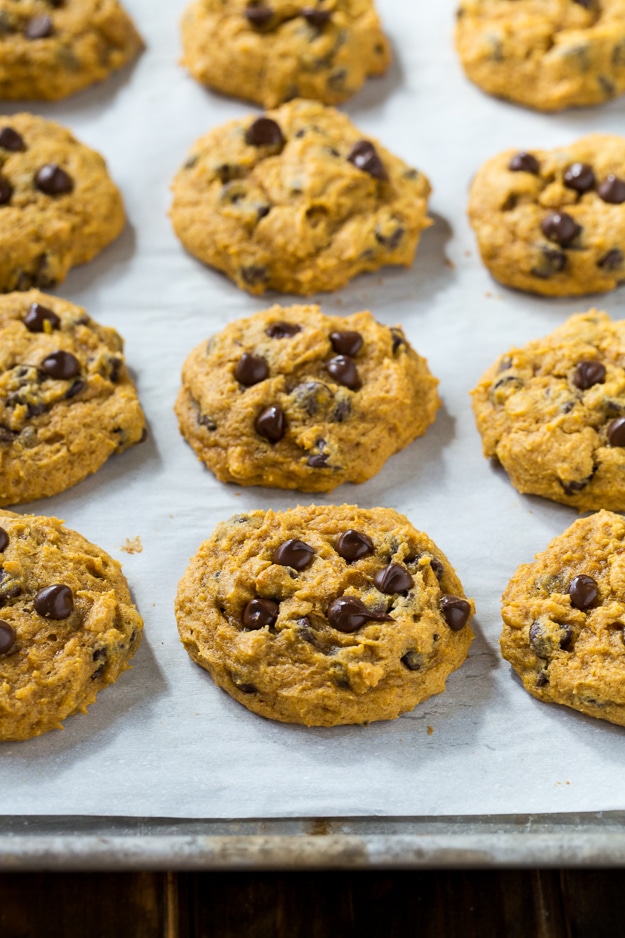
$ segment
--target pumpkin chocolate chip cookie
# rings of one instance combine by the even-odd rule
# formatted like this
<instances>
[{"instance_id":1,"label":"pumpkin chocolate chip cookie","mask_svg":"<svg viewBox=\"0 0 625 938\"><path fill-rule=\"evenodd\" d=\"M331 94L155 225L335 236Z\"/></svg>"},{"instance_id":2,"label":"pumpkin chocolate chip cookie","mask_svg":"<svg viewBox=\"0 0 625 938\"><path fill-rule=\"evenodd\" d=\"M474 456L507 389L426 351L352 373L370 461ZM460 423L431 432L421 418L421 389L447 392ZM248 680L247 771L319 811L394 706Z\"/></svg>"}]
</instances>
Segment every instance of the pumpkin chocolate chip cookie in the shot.
<instances>
[{"instance_id":1,"label":"pumpkin chocolate chip cookie","mask_svg":"<svg viewBox=\"0 0 625 938\"><path fill-rule=\"evenodd\" d=\"M416 530L404 516L385 508L366 509L345 505L292 509L282 513L256 511L224 521L200 547L179 585L176 606L180 638L191 657L211 674L216 683L254 713L284 722L324 726L392 719L445 688L446 677L464 662L473 636L469 621L475 611L446 557L426 535Z\"/></svg>"},{"instance_id":2,"label":"pumpkin chocolate chip cookie","mask_svg":"<svg viewBox=\"0 0 625 938\"><path fill-rule=\"evenodd\" d=\"M520 566L503 595L503 630L501 640L502 653L520 676L527 691L539 700L562 704L596 718L625 726L625 520L609 511L601 511L573 524L530 563Z\"/></svg>"},{"instance_id":3,"label":"pumpkin chocolate chip cookie","mask_svg":"<svg viewBox=\"0 0 625 938\"><path fill-rule=\"evenodd\" d=\"M612 290L625 280L625 138L616 135L594 134L581 139L569 146L552 150L506 151L488 161L478 172L471 187L469 213L484 264L499 282L525 291L554 296L578 295Z\"/></svg>"},{"instance_id":4,"label":"pumpkin chocolate chip cookie","mask_svg":"<svg viewBox=\"0 0 625 938\"><path fill-rule=\"evenodd\" d=\"M116 0L0 0L0 99L18 100L41 99L61 99L105 78L112 72L122 67L137 55L143 44L129 16Z\"/></svg>"},{"instance_id":5,"label":"pumpkin chocolate chip cookie","mask_svg":"<svg viewBox=\"0 0 625 938\"><path fill-rule=\"evenodd\" d=\"M185 65L198 81L219 91L252 101L269 109L297 97L319 100L327 104L337 104L352 96L362 86L367 76L383 74L390 61L390 50L372 0L314 0L310 3L287 0L270 0L266 3L253 3L247 0L195 0L186 11L182 23Z\"/></svg>"},{"instance_id":6,"label":"pumpkin chocolate chip cookie","mask_svg":"<svg viewBox=\"0 0 625 938\"><path fill-rule=\"evenodd\" d=\"M430 224L426 214L430 187L426 177L363 135L344 114L316 102L296 100L261 117L233 121L199 139L174 181L171 216L176 233L189 252L205 263L226 273L238 286L256 295L270 289L303 295L338 289L359 273L376 270L386 264L410 266L422 230Z\"/></svg>"},{"instance_id":7,"label":"pumpkin chocolate chip cookie","mask_svg":"<svg viewBox=\"0 0 625 938\"><path fill-rule=\"evenodd\" d=\"M141 440L145 431L145 422L135 389L124 362L122 338L112 329L100 326L89 317L83 309L58 298L31 291L0 296L0 505L15 504L59 493L99 469L113 453L122 451Z\"/></svg>"},{"instance_id":8,"label":"pumpkin chocolate chip cookie","mask_svg":"<svg viewBox=\"0 0 625 938\"><path fill-rule=\"evenodd\" d=\"M131 599L127 583L118 563L79 534L66 528L55 518L19 515L0 510L0 741L23 740L61 727L62 720L78 711L85 712L100 690L117 680L140 643L142 620Z\"/></svg>"},{"instance_id":9,"label":"pumpkin chocolate chip cookie","mask_svg":"<svg viewBox=\"0 0 625 938\"><path fill-rule=\"evenodd\" d=\"M221 481L313 491L330 491L343 482L363 482L375 475L390 456L427 431L440 405L436 380L429 371L426 362L410 347L401 329L382 326L367 311L347 317L326 317L317 306L275 307L235 322L191 353L183 368L183 384L176 405L181 431L199 457Z\"/></svg>"},{"instance_id":10,"label":"pumpkin chocolate chip cookie","mask_svg":"<svg viewBox=\"0 0 625 938\"><path fill-rule=\"evenodd\" d=\"M466 75L487 93L544 111L556 111L567 107L600 104L625 92L625 5L622 0L461 0L458 12L456 44Z\"/></svg>"}]
</instances>

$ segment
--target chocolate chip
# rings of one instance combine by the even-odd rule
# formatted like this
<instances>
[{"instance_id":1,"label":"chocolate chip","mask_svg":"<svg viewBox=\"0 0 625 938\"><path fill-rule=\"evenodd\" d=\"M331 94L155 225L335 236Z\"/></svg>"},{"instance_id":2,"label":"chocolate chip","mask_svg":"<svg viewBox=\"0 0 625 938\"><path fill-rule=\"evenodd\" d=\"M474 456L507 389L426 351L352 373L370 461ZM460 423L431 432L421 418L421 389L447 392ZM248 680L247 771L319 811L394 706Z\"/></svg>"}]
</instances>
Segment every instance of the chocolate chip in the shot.
<instances>
[{"instance_id":1,"label":"chocolate chip","mask_svg":"<svg viewBox=\"0 0 625 938\"><path fill-rule=\"evenodd\" d=\"M263 146L282 146L285 142L281 129L275 121L266 117L262 117L256 119L248 128L245 135L245 139L247 144L258 147Z\"/></svg>"},{"instance_id":2,"label":"chocolate chip","mask_svg":"<svg viewBox=\"0 0 625 938\"><path fill-rule=\"evenodd\" d=\"M258 265L251 265L241 269L241 276L245 283L251 286L256 286L264 283L267 279L268 273L265 267Z\"/></svg>"},{"instance_id":3,"label":"chocolate chip","mask_svg":"<svg viewBox=\"0 0 625 938\"><path fill-rule=\"evenodd\" d=\"M0 175L0 206L3 205L8 204L13 194L14 189L12 185L6 177Z\"/></svg>"},{"instance_id":4,"label":"chocolate chip","mask_svg":"<svg viewBox=\"0 0 625 938\"><path fill-rule=\"evenodd\" d=\"M363 626L368 621L393 621L391 616L381 613L370 611L360 599L352 596L343 596L334 600L327 609L327 617L331 626L341 632L346 633L353 633Z\"/></svg>"},{"instance_id":5,"label":"chocolate chip","mask_svg":"<svg viewBox=\"0 0 625 938\"><path fill-rule=\"evenodd\" d=\"M271 19L273 15L273 11L270 7L264 6L251 6L246 8L245 15L250 24L257 28L261 28L267 24Z\"/></svg>"},{"instance_id":6,"label":"chocolate chip","mask_svg":"<svg viewBox=\"0 0 625 938\"><path fill-rule=\"evenodd\" d=\"M301 12L302 15L310 25L319 28L323 27L331 18L331 11L312 7L304 7Z\"/></svg>"},{"instance_id":7,"label":"chocolate chip","mask_svg":"<svg viewBox=\"0 0 625 938\"><path fill-rule=\"evenodd\" d=\"M289 566L299 571L304 570L311 562L315 554L314 549L304 542L297 539L289 539L280 546L275 552L272 559L274 564Z\"/></svg>"},{"instance_id":8,"label":"chocolate chip","mask_svg":"<svg viewBox=\"0 0 625 938\"><path fill-rule=\"evenodd\" d=\"M544 671L538 674L536 681L536 687L539 688L545 686L548 682L548 676ZM581 0L574 0L574 2L581 2Z\"/></svg>"},{"instance_id":9,"label":"chocolate chip","mask_svg":"<svg viewBox=\"0 0 625 938\"><path fill-rule=\"evenodd\" d=\"M615 271L622 267L625 259L625 257L620 249L612 249L605 254L597 263L598 267L607 271Z\"/></svg>"},{"instance_id":10,"label":"chocolate chip","mask_svg":"<svg viewBox=\"0 0 625 938\"><path fill-rule=\"evenodd\" d=\"M333 421L341 423L351 414L351 404L349 400L340 400L337 404L333 413L332 416Z\"/></svg>"},{"instance_id":11,"label":"chocolate chip","mask_svg":"<svg viewBox=\"0 0 625 938\"><path fill-rule=\"evenodd\" d=\"M72 354L64 351L58 351L47 356L42 362L40 367L43 372L53 378L61 380L68 380L74 377L80 373L80 363L76 357Z\"/></svg>"},{"instance_id":12,"label":"chocolate chip","mask_svg":"<svg viewBox=\"0 0 625 938\"><path fill-rule=\"evenodd\" d=\"M533 174L538 175L540 171L540 167L537 159L532 154L522 151L513 156L508 166L509 170L514 172L521 171Z\"/></svg>"},{"instance_id":13,"label":"chocolate chip","mask_svg":"<svg viewBox=\"0 0 625 938\"><path fill-rule=\"evenodd\" d=\"M267 626L272 626L278 618L279 604L273 600L267 599L255 598L248 602L243 611L242 622L245 629L252 630L257 630Z\"/></svg>"},{"instance_id":14,"label":"chocolate chip","mask_svg":"<svg viewBox=\"0 0 625 938\"><path fill-rule=\"evenodd\" d=\"M394 355L398 353L399 350L407 345L405 337L400 329L396 327L391 327L390 331L392 338L392 351Z\"/></svg>"},{"instance_id":15,"label":"chocolate chip","mask_svg":"<svg viewBox=\"0 0 625 938\"><path fill-rule=\"evenodd\" d=\"M87 385L85 381L80 379L73 383L64 396L64 399L68 400L73 398L79 394L85 389Z\"/></svg>"},{"instance_id":16,"label":"chocolate chip","mask_svg":"<svg viewBox=\"0 0 625 938\"><path fill-rule=\"evenodd\" d=\"M542 279L548 279L552 276L560 272L566 267L567 261L567 257L563 252L556 249L548 248L541 248L541 258L539 266L532 268L531 274Z\"/></svg>"},{"instance_id":17,"label":"chocolate chip","mask_svg":"<svg viewBox=\"0 0 625 938\"><path fill-rule=\"evenodd\" d=\"M35 184L38 189L45 194L50 195L60 195L69 193L73 191L74 185L73 178L55 163L51 163L45 165L38 170L35 176Z\"/></svg>"},{"instance_id":18,"label":"chocolate chip","mask_svg":"<svg viewBox=\"0 0 625 938\"><path fill-rule=\"evenodd\" d=\"M603 201L610 204L621 204L625 202L625 181L611 174L598 186L598 194Z\"/></svg>"},{"instance_id":19,"label":"chocolate chip","mask_svg":"<svg viewBox=\"0 0 625 938\"><path fill-rule=\"evenodd\" d=\"M266 379L269 374L269 368L266 361L263 357L247 353L244 353L237 363L234 371L234 375L237 381L242 385L246 387L250 387Z\"/></svg>"},{"instance_id":20,"label":"chocolate chip","mask_svg":"<svg viewBox=\"0 0 625 938\"><path fill-rule=\"evenodd\" d=\"M3 620L0 620L0 655L8 654L14 647L16 639L16 633L14 628L7 622Z\"/></svg>"},{"instance_id":21,"label":"chocolate chip","mask_svg":"<svg viewBox=\"0 0 625 938\"><path fill-rule=\"evenodd\" d=\"M42 333L46 331L45 324L48 322L51 330L58 330L61 325L61 320L59 316L47 307L35 302L30 307L23 321L26 328L32 333Z\"/></svg>"},{"instance_id":22,"label":"chocolate chip","mask_svg":"<svg viewBox=\"0 0 625 938\"><path fill-rule=\"evenodd\" d=\"M580 232L581 228L569 214L564 212L550 212L541 223L541 229L544 234L549 240L554 241L564 247L569 245Z\"/></svg>"},{"instance_id":23,"label":"chocolate chip","mask_svg":"<svg viewBox=\"0 0 625 938\"><path fill-rule=\"evenodd\" d=\"M444 573L444 566L442 562L437 558L433 556L429 558L431 568L438 580L440 581Z\"/></svg>"},{"instance_id":24,"label":"chocolate chip","mask_svg":"<svg viewBox=\"0 0 625 938\"><path fill-rule=\"evenodd\" d=\"M573 578L569 585L568 590L572 606L580 610L586 610L592 607L599 597L599 590L596 582L592 577L582 574Z\"/></svg>"},{"instance_id":25,"label":"chocolate chip","mask_svg":"<svg viewBox=\"0 0 625 938\"><path fill-rule=\"evenodd\" d=\"M107 648L99 648L94 651L92 656L92 660L95 661L102 660L107 658Z\"/></svg>"},{"instance_id":26,"label":"chocolate chip","mask_svg":"<svg viewBox=\"0 0 625 938\"><path fill-rule=\"evenodd\" d=\"M414 671L420 670L423 664L423 657L418 651L409 651L400 659L402 664L409 670Z\"/></svg>"},{"instance_id":27,"label":"chocolate chip","mask_svg":"<svg viewBox=\"0 0 625 938\"><path fill-rule=\"evenodd\" d=\"M340 556L348 562L352 562L373 553L374 549L373 543L368 536L353 529L349 529L340 537L335 549Z\"/></svg>"},{"instance_id":28,"label":"chocolate chip","mask_svg":"<svg viewBox=\"0 0 625 938\"><path fill-rule=\"evenodd\" d=\"M326 368L329 374L340 384L345 386L354 391L358 390L361 386L361 383L355 362L349 356L339 355L332 359L326 364Z\"/></svg>"},{"instance_id":29,"label":"chocolate chip","mask_svg":"<svg viewBox=\"0 0 625 938\"><path fill-rule=\"evenodd\" d=\"M26 150L26 146L24 141L20 134L10 127L6 126L0 130L0 148L4 149L11 152L22 152Z\"/></svg>"},{"instance_id":30,"label":"chocolate chip","mask_svg":"<svg viewBox=\"0 0 625 938\"><path fill-rule=\"evenodd\" d=\"M584 193L590 190L595 186L596 178L592 167L588 164L580 162L575 162L568 167L565 172L563 178L565 186L580 193Z\"/></svg>"},{"instance_id":31,"label":"chocolate chip","mask_svg":"<svg viewBox=\"0 0 625 938\"><path fill-rule=\"evenodd\" d=\"M378 590L386 594L406 593L414 585L412 576L400 564L392 563L387 566L375 574L373 581Z\"/></svg>"},{"instance_id":32,"label":"chocolate chip","mask_svg":"<svg viewBox=\"0 0 625 938\"><path fill-rule=\"evenodd\" d=\"M301 326L295 324L284 322L275 322L266 328L265 333L271 338L277 338L277 339L289 337L289 338L295 335L301 331Z\"/></svg>"},{"instance_id":33,"label":"chocolate chip","mask_svg":"<svg viewBox=\"0 0 625 938\"><path fill-rule=\"evenodd\" d=\"M466 626L471 614L471 606L467 601L458 597L451 595L444 595L440 601L440 608L449 628L453 631L459 631Z\"/></svg>"},{"instance_id":34,"label":"chocolate chip","mask_svg":"<svg viewBox=\"0 0 625 938\"><path fill-rule=\"evenodd\" d=\"M283 439L287 429L285 413L279 406L272 405L261 412L256 419L255 426L258 433L272 443L276 443Z\"/></svg>"},{"instance_id":35,"label":"chocolate chip","mask_svg":"<svg viewBox=\"0 0 625 938\"><path fill-rule=\"evenodd\" d=\"M386 234L384 233L376 227L374 234L375 234L376 241L389 250L394 251L399 245L405 233L405 229L399 225L391 234Z\"/></svg>"},{"instance_id":36,"label":"chocolate chip","mask_svg":"<svg viewBox=\"0 0 625 938\"><path fill-rule=\"evenodd\" d=\"M595 385L600 383L604 383L606 374L606 368L602 363L594 360L582 360L577 365L572 380L574 385L581 390L586 390Z\"/></svg>"},{"instance_id":37,"label":"chocolate chip","mask_svg":"<svg viewBox=\"0 0 625 938\"><path fill-rule=\"evenodd\" d=\"M347 158L349 162L353 163L357 168L364 172L379 180L388 180L388 175L374 145L370 141L361 140L353 146Z\"/></svg>"},{"instance_id":38,"label":"chocolate chip","mask_svg":"<svg viewBox=\"0 0 625 938\"><path fill-rule=\"evenodd\" d=\"M608 426L607 431L608 441L611 446L620 447L625 447L625 417L619 417L611 422Z\"/></svg>"},{"instance_id":39,"label":"chocolate chip","mask_svg":"<svg viewBox=\"0 0 625 938\"><path fill-rule=\"evenodd\" d=\"M34 599L34 607L36 612L44 618L56 620L62 620L66 619L71 615L74 606L72 590L68 586L60 584L56 584L45 588L37 593Z\"/></svg>"},{"instance_id":40,"label":"chocolate chip","mask_svg":"<svg viewBox=\"0 0 625 938\"><path fill-rule=\"evenodd\" d=\"M363 346L363 340L361 334L355 331L347 331L341 332L337 331L330 334L330 339L333 349L337 354L355 357Z\"/></svg>"},{"instance_id":41,"label":"chocolate chip","mask_svg":"<svg viewBox=\"0 0 625 938\"><path fill-rule=\"evenodd\" d=\"M0 552L4 552L9 544L9 537L5 529L0 528Z\"/></svg>"},{"instance_id":42,"label":"chocolate chip","mask_svg":"<svg viewBox=\"0 0 625 938\"><path fill-rule=\"evenodd\" d=\"M47 15L39 15L31 18L26 25L24 32L25 37L30 40L35 40L47 38L53 33L53 24L51 18Z\"/></svg>"},{"instance_id":43,"label":"chocolate chip","mask_svg":"<svg viewBox=\"0 0 625 938\"><path fill-rule=\"evenodd\" d=\"M324 453L320 453L308 457L306 465L311 468L320 469L331 468L326 465L330 455Z\"/></svg>"}]
</instances>

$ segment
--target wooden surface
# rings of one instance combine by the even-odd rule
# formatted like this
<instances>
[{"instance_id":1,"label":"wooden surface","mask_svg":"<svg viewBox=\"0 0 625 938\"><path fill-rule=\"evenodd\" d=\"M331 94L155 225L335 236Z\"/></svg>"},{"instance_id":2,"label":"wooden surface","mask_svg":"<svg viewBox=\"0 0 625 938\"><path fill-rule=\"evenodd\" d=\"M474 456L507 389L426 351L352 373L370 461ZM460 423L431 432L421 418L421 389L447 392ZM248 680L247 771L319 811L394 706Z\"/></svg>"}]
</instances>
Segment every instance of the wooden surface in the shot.
<instances>
[{"instance_id":1,"label":"wooden surface","mask_svg":"<svg viewBox=\"0 0 625 938\"><path fill-rule=\"evenodd\" d=\"M384 938L558 938L620 938L625 935L625 871L549 871L305 873L117 874L20 874L0 876L0 938L203 938L364 938L368 935Z\"/></svg>"}]
</instances>

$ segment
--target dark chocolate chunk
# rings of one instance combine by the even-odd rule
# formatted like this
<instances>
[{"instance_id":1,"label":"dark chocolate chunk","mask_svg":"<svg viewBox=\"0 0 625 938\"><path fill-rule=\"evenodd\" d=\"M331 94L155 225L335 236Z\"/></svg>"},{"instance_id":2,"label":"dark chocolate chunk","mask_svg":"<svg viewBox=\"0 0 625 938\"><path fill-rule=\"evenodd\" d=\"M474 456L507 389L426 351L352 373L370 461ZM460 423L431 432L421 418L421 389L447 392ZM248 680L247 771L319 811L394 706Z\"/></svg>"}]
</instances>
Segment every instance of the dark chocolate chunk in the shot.
<instances>
[{"instance_id":1,"label":"dark chocolate chunk","mask_svg":"<svg viewBox=\"0 0 625 938\"><path fill-rule=\"evenodd\" d=\"M24 36L30 40L36 40L51 37L53 30L53 23L50 17L44 14L32 17L28 22L24 30Z\"/></svg>"},{"instance_id":2,"label":"dark chocolate chunk","mask_svg":"<svg viewBox=\"0 0 625 938\"><path fill-rule=\"evenodd\" d=\"M531 270L532 275L544 279L548 279L552 276L563 271L567 263L567 257L563 252L553 248L545 247L541 249L541 255L539 264Z\"/></svg>"},{"instance_id":3,"label":"dark chocolate chunk","mask_svg":"<svg viewBox=\"0 0 625 938\"><path fill-rule=\"evenodd\" d=\"M266 379L269 374L269 368L266 361L263 357L248 353L244 353L237 363L234 372L234 376L239 383L246 387L250 387Z\"/></svg>"},{"instance_id":4,"label":"dark chocolate chunk","mask_svg":"<svg viewBox=\"0 0 625 938\"><path fill-rule=\"evenodd\" d=\"M373 543L368 536L353 529L349 529L340 537L335 549L340 556L348 562L352 562L373 553L374 549Z\"/></svg>"},{"instance_id":5,"label":"dark chocolate chunk","mask_svg":"<svg viewBox=\"0 0 625 938\"><path fill-rule=\"evenodd\" d=\"M4 552L9 544L9 537L5 529L0 528L0 552Z\"/></svg>"},{"instance_id":6,"label":"dark chocolate chunk","mask_svg":"<svg viewBox=\"0 0 625 938\"><path fill-rule=\"evenodd\" d=\"M58 351L47 356L42 362L40 367L43 372L53 378L61 380L68 380L74 377L80 373L80 363L76 357L71 353L63 351Z\"/></svg>"},{"instance_id":7,"label":"dark chocolate chunk","mask_svg":"<svg viewBox=\"0 0 625 938\"><path fill-rule=\"evenodd\" d=\"M0 148L4 149L11 152L22 152L26 150L26 145L21 135L9 126L4 126L0 132Z\"/></svg>"},{"instance_id":8,"label":"dark chocolate chunk","mask_svg":"<svg viewBox=\"0 0 625 938\"><path fill-rule=\"evenodd\" d=\"M272 559L274 564L289 566L299 571L304 570L311 562L315 554L314 549L304 542L297 539L289 539L280 546L275 552Z\"/></svg>"},{"instance_id":9,"label":"dark chocolate chunk","mask_svg":"<svg viewBox=\"0 0 625 938\"><path fill-rule=\"evenodd\" d=\"M606 368L602 363L595 360L582 360L577 365L572 380L574 385L581 390L586 390L595 385L600 383L604 383L606 374Z\"/></svg>"},{"instance_id":10,"label":"dark chocolate chunk","mask_svg":"<svg viewBox=\"0 0 625 938\"><path fill-rule=\"evenodd\" d=\"M72 613L74 606L72 590L68 586L60 584L55 584L40 590L36 595L34 599L34 607L36 612L44 618L56 620L63 620L68 618Z\"/></svg>"},{"instance_id":11,"label":"dark chocolate chunk","mask_svg":"<svg viewBox=\"0 0 625 938\"><path fill-rule=\"evenodd\" d=\"M603 201L610 204L620 204L625 203L625 180L610 174L606 178L598 187L598 194Z\"/></svg>"},{"instance_id":12,"label":"dark chocolate chunk","mask_svg":"<svg viewBox=\"0 0 625 938\"><path fill-rule=\"evenodd\" d=\"M344 633L351 633L356 631L368 621L393 621L392 617L386 614L370 611L361 600L353 596L342 596L332 601L327 611L327 618L332 627Z\"/></svg>"},{"instance_id":13,"label":"dark chocolate chunk","mask_svg":"<svg viewBox=\"0 0 625 938\"><path fill-rule=\"evenodd\" d=\"M267 599L255 598L248 602L243 611L242 622L245 629L252 630L257 630L267 626L273 626L278 618L279 604L273 600Z\"/></svg>"},{"instance_id":14,"label":"dark chocolate chunk","mask_svg":"<svg viewBox=\"0 0 625 938\"><path fill-rule=\"evenodd\" d=\"M379 180L387 180L388 176L387 172L374 146L370 141L362 140L355 143L346 159L352 163L359 169L375 178Z\"/></svg>"},{"instance_id":15,"label":"dark chocolate chunk","mask_svg":"<svg viewBox=\"0 0 625 938\"><path fill-rule=\"evenodd\" d=\"M245 138L247 144L258 147L263 146L282 146L285 142L281 129L275 121L266 117L260 117L253 122L246 131Z\"/></svg>"},{"instance_id":16,"label":"dark chocolate chunk","mask_svg":"<svg viewBox=\"0 0 625 938\"><path fill-rule=\"evenodd\" d=\"M550 212L541 223L541 229L544 235L550 240L555 242L564 247L568 246L580 232L581 228L569 214L565 212Z\"/></svg>"},{"instance_id":17,"label":"dark chocolate chunk","mask_svg":"<svg viewBox=\"0 0 625 938\"><path fill-rule=\"evenodd\" d=\"M563 178L565 186L580 193L584 193L592 189L596 183L596 178L592 167L588 164L580 162L575 162L568 167L565 172Z\"/></svg>"},{"instance_id":18,"label":"dark chocolate chunk","mask_svg":"<svg viewBox=\"0 0 625 938\"><path fill-rule=\"evenodd\" d=\"M540 171L540 167L537 159L531 154L523 151L513 155L508 167L510 171L516 172L521 171L533 174L538 175Z\"/></svg>"},{"instance_id":19,"label":"dark chocolate chunk","mask_svg":"<svg viewBox=\"0 0 625 938\"><path fill-rule=\"evenodd\" d=\"M611 446L620 447L625 447L625 417L620 417L610 422L608 426L607 431L608 441Z\"/></svg>"},{"instance_id":20,"label":"dark chocolate chunk","mask_svg":"<svg viewBox=\"0 0 625 938\"><path fill-rule=\"evenodd\" d=\"M264 6L250 6L245 9L245 15L249 23L255 27L261 28L267 24L271 19L273 15L273 11L270 7Z\"/></svg>"},{"instance_id":21,"label":"dark chocolate chunk","mask_svg":"<svg viewBox=\"0 0 625 938\"><path fill-rule=\"evenodd\" d=\"M414 584L412 577L405 568L396 563L392 563L376 573L373 579L374 584L382 593L389 594L404 593L411 589Z\"/></svg>"},{"instance_id":22,"label":"dark chocolate chunk","mask_svg":"<svg viewBox=\"0 0 625 938\"><path fill-rule=\"evenodd\" d=\"M333 349L337 354L355 357L363 346L363 340L361 334L355 331L337 332L330 334L330 339Z\"/></svg>"},{"instance_id":23,"label":"dark chocolate chunk","mask_svg":"<svg viewBox=\"0 0 625 938\"><path fill-rule=\"evenodd\" d=\"M310 25L319 28L323 27L331 18L331 11L307 6L302 9L302 15Z\"/></svg>"},{"instance_id":24,"label":"dark chocolate chunk","mask_svg":"<svg viewBox=\"0 0 625 938\"><path fill-rule=\"evenodd\" d=\"M598 261L597 266L602 269L608 271L616 271L623 266L625 259L623 252L619 249L611 249Z\"/></svg>"},{"instance_id":25,"label":"dark chocolate chunk","mask_svg":"<svg viewBox=\"0 0 625 938\"><path fill-rule=\"evenodd\" d=\"M45 194L53 196L66 194L72 192L74 187L74 183L71 176L55 163L51 163L45 165L38 170L35 176L35 184L38 189Z\"/></svg>"},{"instance_id":26,"label":"dark chocolate chunk","mask_svg":"<svg viewBox=\"0 0 625 938\"><path fill-rule=\"evenodd\" d=\"M356 365L351 357L344 355L339 355L332 359L326 364L326 368L329 373L338 383L343 385L354 391L358 390L361 387L361 383Z\"/></svg>"},{"instance_id":27,"label":"dark chocolate chunk","mask_svg":"<svg viewBox=\"0 0 625 938\"><path fill-rule=\"evenodd\" d=\"M592 607L596 602L599 596L599 592L597 584L593 577L581 574L572 579L569 585L568 590L572 606L580 610L586 610Z\"/></svg>"},{"instance_id":28,"label":"dark chocolate chunk","mask_svg":"<svg viewBox=\"0 0 625 938\"><path fill-rule=\"evenodd\" d=\"M286 432L286 418L283 410L278 406L272 405L261 412L256 419L255 426L258 433L272 443L276 443L283 439Z\"/></svg>"},{"instance_id":29,"label":"dark chocolate chunk","mask_svg":"<svg viewBox=\"0 0 625 938\"><path fill-rule=\"evenodd\" d=\"M0 206L5 205L9 203L14 191L13 186L6 177L0 175Z\"/></svg>"},{"instance_id":30,"label":"dark chocolate chunk","mask_svg":"<svg viewBox=\"0 0 625 938\"><path fill-rule=\"evenodd\" d=\"M45 327L46 321L49 325L51 330L56 330L60 329L61 323L60 317L50 309L40 304L35 302L30 307L23 321L27 329L32 333L41 333L46 331Z\"/></svg>"},{"instance_id":31,"label":"dark chocolate chunk","mask_svg":"<svg viewBox=\"0 0 625 938\"><path fill-rule=\"evenodd\" d=\"M453 631L459 631L466 626L471 614L471 606L467 601L458 597L451 595L444 595L440 601L440 608L449 628Z\"/></svg>"},{"instance_id":32,"label":"dark chocolate chunk","mask_svg":"<svg viewBox=\"0 0 625 938\"><path fill-rule=\"evenodd\" d=\"M0 620L0 655L8 654L14 647L16 639L16 633L14 628L7 622L3 620Z\"/></svg>"},{"instance_id":33,"label":"dark chocolate chunk","mask_svg":"<svg viewBox=\"0 0 625 938\"><path fill-rule=\"evenodd\" d=\"M419 671L423 664L423 656L418 652L413 650L408 652L400 659L402 664L409 670L414 671Z\"/></svg>"},{"instance_id":34,"label":"dark chocolate chunk","mask_svg":"<svg viewBox=\"0 0 625 938\"><path fill-rule=\"evenodd\" d=\"M295 335L301 331L301 326L295 324L284 322L276 322L267 327L265 332L269 337L278 339L282 338L291 337Z\"/></svg>"}]
</instances>

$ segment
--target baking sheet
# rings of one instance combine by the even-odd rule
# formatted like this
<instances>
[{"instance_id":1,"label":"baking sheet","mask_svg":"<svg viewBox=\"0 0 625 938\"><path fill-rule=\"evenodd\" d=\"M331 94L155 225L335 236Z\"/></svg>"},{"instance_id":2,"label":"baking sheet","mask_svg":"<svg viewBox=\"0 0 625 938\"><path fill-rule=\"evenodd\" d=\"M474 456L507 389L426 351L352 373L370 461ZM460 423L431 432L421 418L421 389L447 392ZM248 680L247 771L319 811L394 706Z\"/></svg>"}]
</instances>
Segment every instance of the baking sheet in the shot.
<instances>
[{"instance_id":1,"label":"baking sheet","mask_svg":"<svg viewBox=\"0 0 625 938\"><path fill-rule=\"evenodd\" d=\"M558 301L528 297L497 286L481 266L465 214L468 184L477 166L500 149L561 146L590 131L622 132L625 127L625 99L600 108L545 117L487 97L465 81L452 50L454 0L412 4L399 0L377 0L396 59L386 78L372 81L344 108L366 136L373 136L429 176L435 188L430 208L436 223L424 236L413 268L363 276L337 294L319 297L328 314L345 314L369 307L387 325L399 323L440 380L444 407L426 436L392 459L378 476L362 486L345 485L327 497L223 485L199 464L178 433L172 410L183 360L194 345L229 322L281 298L253 299L184 253L168 224L169 182L194 139L212 127L255 109L201 89L179 67L178 21L186 0L125 0L149 46L139 62L105 84L59 104L32 104L30 110L70 126L79 138L103 152L126 199L129 222L124 235L92 264L74 270L57 292L121 332L151 428L149 442L113 459L93 477L59 496L18 509L55 515L121 560L147 627L134 668L101 695L88 714L68 719L65 731L0 748L0 814L204 818L388 815L468 815L624 809L625 730L531 699L498 655L499 597L511 574L575 519L575 511L514 492L505 475L484 461L467 394L491 361L510 346L550 332L572 313L595 305L622 316L624 290L593 300ZM282 509L310 502L389 506L403 512L447 553L477 606L476 639L464 667L450 678L447 691L397 720L364 727L317 729L280 725L251 714L214 686L208 675L191 662L179 642L172 608L177 585L191 555L219 521L233 513L258 508ZM144 550L131 556L120 551L127 538L139 536ZM29 108L3 104L2 115Z\"/></svg>"}]
</instances>

